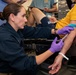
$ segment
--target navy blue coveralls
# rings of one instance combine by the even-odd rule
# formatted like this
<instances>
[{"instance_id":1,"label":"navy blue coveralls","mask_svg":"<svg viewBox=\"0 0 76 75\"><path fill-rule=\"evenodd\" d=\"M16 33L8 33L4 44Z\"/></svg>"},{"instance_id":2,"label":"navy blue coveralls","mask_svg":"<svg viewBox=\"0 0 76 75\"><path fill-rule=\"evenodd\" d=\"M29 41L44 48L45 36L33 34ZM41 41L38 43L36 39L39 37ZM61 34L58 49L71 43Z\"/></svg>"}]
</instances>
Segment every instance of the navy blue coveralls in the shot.
<instances>
[{"instance_id":1,"label":"navy blue coveralls","mask_svg":"<svg viewBox=\"0 0 76 75\"><path fill-rule=\"evenodd\" d=\"M34 75L36 71L37 67L36 60L34 56L30 56L28 57L25 53L23 47L21 43L21 40L25 38L49 38L53 36L51 33L51 28L45 27L35 27L37 28L25 26L26 27L22 30L18 30L17 32L13 29L9 23L6 23L1 26L0 27L0 73L1 73L18 72L16 71L21 72L22 72L26 75ZM18 73L17 75L19 75Z\"/></svg>"}]
</instances>

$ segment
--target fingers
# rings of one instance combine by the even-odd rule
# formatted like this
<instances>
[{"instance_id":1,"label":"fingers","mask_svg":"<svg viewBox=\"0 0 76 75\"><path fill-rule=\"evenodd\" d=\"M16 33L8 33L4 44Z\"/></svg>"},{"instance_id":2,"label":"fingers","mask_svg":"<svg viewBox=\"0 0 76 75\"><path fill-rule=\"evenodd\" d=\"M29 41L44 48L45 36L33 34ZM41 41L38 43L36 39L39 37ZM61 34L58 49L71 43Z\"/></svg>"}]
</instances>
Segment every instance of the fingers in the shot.
<instances>
[{"instance_id":1,"label":"fingers","mask_svg":"<svg viewBox=\"0 0 76 75\"><path fill-rule=\"evenodd\" d=\"M56 72L56 70L51 70L50 69L49 74L55 74Z\"/></svg>"},{"instance_id":2,"label":"fingers","mask_svg":"<svg viewBox=\"0 0 76 75\"><path fill-rule=\"evenodd\" d=\"M51 69L50 70L49 72L54 72L56 68L57 64L55 62L47 68Z\"/></svg>"},{"instance_id":3,"label":"fingers","mask_svg":"<svg viewBox=\"0 0 76 75\"><path fill-rule=\"evenodd\" d=\"M57 43L60 48L59 51L61 50L64 44L64 40L62 39Z\"/></svg>"},{"instance_id":4,"label":"fingers","mask_svg":"<svg viewBox=\"0 0 76 75\"><path fill-rule=\"evenodd\" d=\"M72 28L71 26L70 30L74 30L73 26Z\"/></svg>"},{"instance_id":5,"label":"fingers","mask_svg":"<svg viewBox=\"0 0 76 75\"><path fill-rule=\"evenodd\" d=\"M68 34L73 30L75 29L72 27L64 27L68 29L65 29L64 34Z\"/></svg>"},{"instance_id":6,"label":"fingers","mask_svg":"<svg viewBox=\"0 0 76 75\"><path fill-rule=\"evenodd\" d=\"M55 71L57 70L53 69L52 68L53 65L51 65L47 68L51 69L49 70L49 74L55 74L57 72Z\"/></svg>"},{"instance_id":7,"label":"fingers","mask_svg":"<svg viewBox=\"0 0 76 75\"><path fill-rule=\"evenodd\" d=\"M70 26L67 26L62 29L65 29L65 32L71 33L69 32L75 29L74 28Z\"/></svg>"},{"instance_id":8,"label":"fingers","mask_svg":"<svg viewBox=\"0 0 76 75\"><path fill-rule=\"evenodd\" d=\"M57 38L58 37L56 37L53 42L55 42L56 44Z\"/></svg>"},{"instance_id":9,"label":"fingers","mask_svg":"<svg viewBox=\"0 0 76 75\"><path fill-rule=\"evenodd\" d=\"M54 64L48 67L51 68L49 72L49 74L55 74L57 71L56 66L55 68Z\"/></svg>"},{"instance_id":10,"label":"fingers","mask_svg":"<svg viewBox=\"0 0 76 75\"><path fill-rule=\"evenodd\" d=\"M53 66L51 65L47 67L49 68L49 69Z\"/></svg>"},{"instance_id":11,"label":"fingers","mask_svg":"<svg viewBox=\"0 0 76 75\"><path fill-rule=\"evenodd\" d=\"M54 74L58 72L61 67L60 65L54 64L50 66L47 68L52 68L49 72L49 74Z\"/></svg>"},{"instance_id":12,"label":"fingers","mask_svg":"<svg viewBox=\"0 0 76 75\"><path fill-rule=\"evenodd\" d=\"M55 62L52 66L52 70L56 69L57 65Z\"/></svg>"},{"instance_id":13,"label":"fingers","mask_svg":"<svg viewBox=\"0 0 76 75\"><path fill-rule=\"evenodd\" d=\"M75 29L71 27L69 28L68 28L66 32L69 33L73 30Z\"/></svg>"},{"instance_id":14,"label":"fingers","mask_svg":"<svg viewBox=\"0 0 76 75\"><path fill-rule=\"evenodd\" d=\"M75 29L71 26L67 26L67 30L71 30L70 31Z\"/></svg>"},{"instance_id":15,"label":"fingers","mask_svg":"<svg viewBox=\"0 0 76 75\"><path fill-rule=\"evenodd\" d=\"M64 44L63 40L61 39L59 43L60 44L63 46Z\"/></svg>"}]
</instances>

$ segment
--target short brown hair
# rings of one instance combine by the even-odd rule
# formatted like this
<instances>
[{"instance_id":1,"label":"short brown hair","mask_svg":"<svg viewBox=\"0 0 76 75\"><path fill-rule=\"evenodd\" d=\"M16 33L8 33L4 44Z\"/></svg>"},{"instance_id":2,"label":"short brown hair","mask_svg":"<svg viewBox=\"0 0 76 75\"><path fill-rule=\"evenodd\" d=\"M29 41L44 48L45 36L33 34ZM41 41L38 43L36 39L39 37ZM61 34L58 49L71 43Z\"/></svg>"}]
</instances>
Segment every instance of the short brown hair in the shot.
<instances>
[{"instance_id":1,"label":"short brown hair","mask_svg":"<svg viewBox=\"0 0 76 75\"><path fill-rule=\"evenodd\" d=\"M3 15L4 19L6 19L8 22L9 15L12 13L15 15L19 14L17 13L21 11L20 10L23 6L19 4L15 3L11 3L9 4L5 7L3 11Z\"/></svg>"}]
</instances>

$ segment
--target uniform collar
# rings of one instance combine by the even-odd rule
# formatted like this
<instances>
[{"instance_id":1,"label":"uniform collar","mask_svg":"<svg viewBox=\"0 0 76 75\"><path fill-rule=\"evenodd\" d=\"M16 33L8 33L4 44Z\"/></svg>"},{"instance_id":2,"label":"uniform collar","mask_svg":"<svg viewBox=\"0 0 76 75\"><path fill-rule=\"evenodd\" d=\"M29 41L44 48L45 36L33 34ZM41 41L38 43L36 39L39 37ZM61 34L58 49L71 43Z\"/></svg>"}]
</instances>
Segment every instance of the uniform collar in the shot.
<instances>
[{"instance_id":1,"label":"uniform collar","mask_svg":"<svg viewBox=\"0 0 76 75\"><path fill-rule=\"evenodd\" d=\"M12 26L7 22L5 23L8 29L8 30L12 31L12 29L15 33L16 32Z\"/></svg>"},{"instance_id":2,"label":"uniform collar","mask_svg":"<svg viewBox=\"0 0 76 75\"><path fill-rule=\"evenodd\" d=\"M7 22L5 26L6 26L7 30L9 31L16 36L19 37L19 36L23 37L21 30L19 30L16 32L11 25Z\"/></svg>"}]
</instances>

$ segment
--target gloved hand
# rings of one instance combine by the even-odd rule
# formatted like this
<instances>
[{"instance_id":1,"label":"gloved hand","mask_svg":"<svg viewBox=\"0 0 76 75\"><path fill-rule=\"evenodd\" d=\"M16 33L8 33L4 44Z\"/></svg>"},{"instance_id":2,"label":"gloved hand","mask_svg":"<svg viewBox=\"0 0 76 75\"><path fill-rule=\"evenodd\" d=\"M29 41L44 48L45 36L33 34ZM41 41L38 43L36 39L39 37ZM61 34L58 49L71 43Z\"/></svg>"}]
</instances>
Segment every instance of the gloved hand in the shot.
<instances>
[{"instance_id":1,"label":"gloved hand","mask_svg":"<svg viewBox=\"0 0 76 75\"><path fill-rule=\"evenodd\" d=\"M70 26L65 26L64 28L57 30L57 34L67 34L71 32L73 29L74 31L74 28Z\"/></svg>"},{"instance_id":2,"label":"gloved hand","mask_svg":"<svg viewBox=\"0 0 76 75\"><path fill-rule=\"evenodd\" d=\"M49 49L50 51L54 53L55 52L57 52L61 50L64 44L62 40L61 39L59 43L56 43L57 39L57 36L52 43L50 48Z\"/></svg>"}]
</instances>

